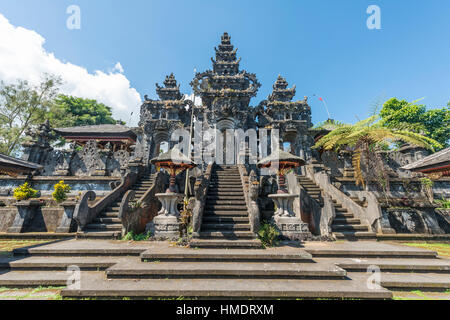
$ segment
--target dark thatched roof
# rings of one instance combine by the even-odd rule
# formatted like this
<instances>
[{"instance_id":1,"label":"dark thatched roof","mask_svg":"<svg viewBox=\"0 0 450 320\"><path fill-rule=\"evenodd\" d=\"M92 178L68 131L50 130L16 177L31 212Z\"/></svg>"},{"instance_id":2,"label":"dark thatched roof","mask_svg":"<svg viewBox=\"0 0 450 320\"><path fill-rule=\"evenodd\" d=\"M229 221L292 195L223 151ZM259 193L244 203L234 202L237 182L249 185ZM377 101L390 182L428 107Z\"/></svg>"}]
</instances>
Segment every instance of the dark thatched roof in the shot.
<instances>
[{"instance_id":1,"label":"dark thatched roof","mask_svg":"<svg viewBox=\"0 0 450 320\"><path fill-rule=\"evenodd\" d=\"M75 140L86 138L93 138L106 139L110 137L129 139L136 141L137 136L135 132L130 128L126 126L117 124L105 124L101 125L79 126L74 127L60 128L53 129L54 131L62 136L62 137Z\"/></svg>"},{"instance_id":2,"label":"dark thatched roof","mask_svg":"<svg viewBox=\"0 0 450 320\"><path fill-rule=\"evenodd\" d=\"M402 169L414 171L427 171L440 168L441 167L446 167L450 166L450 147L449 147L424 158L415 162L402 167Z\"/></svg>"},{"instance_id":3,"label":"dark thatched roof","mask_svg":"<svg viewBox=\"0 0 450 320\"><path fill-rule=\"evenodd\" d=\"M42 166L35 163L30 162L20 159L0 154L0 174L6 174L15 176L22 173L28 173L43 168Z\"/></svg>"}]
</instances>

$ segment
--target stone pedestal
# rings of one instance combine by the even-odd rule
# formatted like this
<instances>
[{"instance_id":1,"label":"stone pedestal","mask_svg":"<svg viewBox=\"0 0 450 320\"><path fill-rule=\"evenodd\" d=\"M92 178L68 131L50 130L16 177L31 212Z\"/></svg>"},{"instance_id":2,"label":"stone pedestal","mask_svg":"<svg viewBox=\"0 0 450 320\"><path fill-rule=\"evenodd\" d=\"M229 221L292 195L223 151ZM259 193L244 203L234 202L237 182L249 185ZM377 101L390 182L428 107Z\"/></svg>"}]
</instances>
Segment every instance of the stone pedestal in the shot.
<instances>
[{"instance_id":1,"label":"stone pedestal","mask_svg":"<svg viewBox=\"0 0 450 320\"><path fill-rule=\"evenodd\" d=\"M153 219L154 236L159 239L178 239L180 236L180 223L177 217L173 216L159 215Z\"/></svg>"},{"instance_id":2,"label":"stone pedestal","mask_svg":"<svg viewBox=\"0 0 450 320\"><path fill-rule=\"evenodd\" d=\"M77 203L73 201L66 201L61 204L61 205L64 209L64 213L62 217L61 221L58 227L55 232L58 233L67 233L71 232L72 226L74 225L73 216L74 211Z\"/></svg>"},{"instance_id":3,"label":"stone pedestal","mask_svg":"<svg viewBox=\"0 0 450 320\"><path fill-rule=\"evenodd\" d=\"M308 237L310 234L308 224L303 222L299 217L289 217L273 216L273 222L277 227L282 236L287 238L291 240L301 240Z\"/></svg>"},{"instance_id":4,"label":"stone pedestal","mask_svg":"<svg viewBox=\"0 0 450 320\"><path fill-rule=\"evenodd\" d=\"M161 203L162 207L157 216L153 220L155 234L153 235L157 238L178 239L180 235L180 225L179 218L180 214L177 208L178 201L184 197L184 194L172 193L160 193L155 195Z\"/></svg>"},{"instance_id":5,"label":"stone pedestal","mask_svg":"<svg viewBox=\"0 0 450 320\"><path fill-rule=\"evenodd\" d=\"M293 194L281 193L279 194L271 194L267 196L272 199L275 203L277 210L274 214L275 216L286 217L291 217L295 216L295 215L292 210L293 206L293 202L296 197L298 197L298 195Z\"/></svg>"},{"instance_id":6,"label":"stone pedestal","mask_svg":"<svg viewBox=\"0 0 450 320\"><path fill-rule=\"evenodd\" d=\"M19 201L13 205L17 206L18 211L13 222L12 226L7 229L7 233L20 233L25 232L26 228L30 226L35 215L37 210L44 204L37 200L26 200L24 201Z\"/></svg>"},{"instance_id":7,"label":"stone pedestal","mask_svg":"<svg viewBox=\"0 0 450 320\"><path fill-rule=\"evenodd\" d=\"M299 195L291 194L272 194L268 196L276 203L277 209L272 220L272 221L277 227L281 235L291 240L300 240L305 238L310 235L309 229L307 224L302 221L300 217L297 217L293 211L293 201Z\"/></svg>"}]
</instances>

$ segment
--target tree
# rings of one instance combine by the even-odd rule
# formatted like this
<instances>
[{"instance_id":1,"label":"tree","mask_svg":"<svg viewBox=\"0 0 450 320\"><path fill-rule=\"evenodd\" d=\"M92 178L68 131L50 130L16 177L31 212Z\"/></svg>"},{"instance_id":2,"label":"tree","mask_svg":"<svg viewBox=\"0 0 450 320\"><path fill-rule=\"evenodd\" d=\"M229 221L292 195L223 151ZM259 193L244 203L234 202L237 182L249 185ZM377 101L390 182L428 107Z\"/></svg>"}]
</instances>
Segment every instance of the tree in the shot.
<instances>
[{"instance_id":1,"label":"tree","mask_svg":"<svg viewBox=\"0 0 450 320\"><path fill-rule=\"evenodd\" d=\"M422 105L418 105L414 102L410 103L405 100L398 100L397 98L393 98L384 103L382 110L380 111L380 115L386 126L396 128L407 128L415 132L425 134L429 137L439 142L442 148L449 146L450 132L450 101L447 106L439 109L433 109L427 110L426 106Z\"/></svg>"},{"instance_id":2,"label":"tree","mask_svg":"<svg viewBox=\"0 0 450 320\"><path fill-rule=\"evenodd\" d=\"M21 144L25 139L24 132L34 125L42 123L46 117L49 110L61 84L61 79L51 75L45 74L40 84L36 86L34 86L23 80L19 80L13 84L7 84L2 81L0 83L0 152L7 155L15 154L18 150Z\"/></svg>"},{"instance_id":3,"label":"tree","mask_svg":"<svg viewBox=\"0 0 450 320\"><path fill-rule=\"evenodd\" d=\"M342 149L348 149L353 152L353 165L355 169L356 184L366 186L366 181L373 179L381 184L385 190L388 186L389 180L380 153L384 145L394 143L400 141L434 150L434 146L442 147L437 141L420 134L410 131L402 129L397 129L390 126L386 126L384 121L377 115L361 121L353 125L347 124L338 124L335 129L322 138L315 144L314 148L322 148L326 151L333 150L337 152Z\"/></svg>"},{"instance_id":4,"label":"tree","mask_svg":"<svg viewBox=\"0 0 450 320\"><path fill-rule=\"evenodd\" d=\"M115 120L112 116L111 108L108 106L95 100L81 98L59 94L53 104L48 115L51 126L56 128L59 127L65 127L89 125L112 124L126 124L120 120Z\"/></svg>"}]
</instances>

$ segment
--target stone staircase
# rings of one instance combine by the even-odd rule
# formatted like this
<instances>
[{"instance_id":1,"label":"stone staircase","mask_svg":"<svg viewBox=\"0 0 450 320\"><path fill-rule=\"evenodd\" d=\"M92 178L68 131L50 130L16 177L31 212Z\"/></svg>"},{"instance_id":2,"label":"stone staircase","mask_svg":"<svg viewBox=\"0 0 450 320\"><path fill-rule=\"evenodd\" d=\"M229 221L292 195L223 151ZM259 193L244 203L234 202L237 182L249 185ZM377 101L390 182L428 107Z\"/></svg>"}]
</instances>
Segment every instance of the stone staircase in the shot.
<instances>
[{"instance_id":1,"label":"stone staircase","mask_svg":"<svg viewBox=\"0 0 450 320\"><path fill-rule=\"evenodd\" d=\"M117 239L121 236L122 228L122 224L119 215L120 204L123 197L120 197L96 217L93 222L87 225L85 232L78 232L76 238L81 239L91 238L98 239ZM142 177L131 189L135 191L135 198L138 199L143 196L148 189L153 185L156 175L154 174L150 174Z\"/></svg>"},{"instance_id":2,"label":"stone staircase","mask_svg":"<svg viewBox=\"0 0 450 320\"><path fill-rule=\"evenodd\" d=\"M243 248L260 248L261 244L259 240L255 239L255 234L250 231L250 225L249 218L239 171L236 166L222 166L214 165L212 170L209 188L206 198L201 229L199 235L199 239L194 239L190 242L191 247L208 248L216 247Z\"/></svg>"},{"instance_id":3,"label":"stone staircase","mask_svg":"<svg viewBox=\"0 0 450 320\"><path fill-rule=\"evenodd\" d=\"M314 181L305 176L298 175L298 183L304 188L306 192L311 198L315 200L322 206L323 206L322 190L321 189Z\"/></svg>"},{"instance_id":4,"label":"stone staircase","mask_svg":"<svg viewBox=\"0 0 450 320\"><path fill-rule=\"evenodd\" d=\"M388 299L392 297L390 290L415 290L444 292L450 288L450 260L438 257L434 251L372 241L331 243L307 242L301 247L283 246L264 249L200 249L170 246L167 242L132 242L101 240L68 240L13 250L15 255L0 257L0 287L13 287L66 286L73 275L67 268L76 265L81 271L80 287L67 287L60 293L65 298L97 298L120 299L127 297L140 299L155 298L196 298L287 299L304 298L339 299L343 298L358 299ZM369 266L378 266L381 271L381 289L368 288L367 281L372 274L366 272Z\"/></svg>"},{"instance_id":5,"label":"stone staircase","mask_svg":"<svg viewBox=\"0 0 450 320\"><path fill-rule=\"evenodd\" d=\"M334 199L332 199L335 208L336 216L331 225L332 231L334 235L337 239L358 240L364 240L362 239L371 240L376 239L376 234L370 231L368 226L361 224L361 221L357 218L339 203ZM315 200L321 205L323 205L322 190L314 181L304 176L298 176L298 182L305 190L309 196ZM357 198L352 198L353 201L362 206L366 205L366 203L361 201Z\"/></svg>"},{"instance_id":6,"label":"stone staircase","mask_svg":"<svg viewBox=\"0 0 450 320\"><path fill-rule=\"evenodd\" d=\"M366 239L372 240L376 239L376 233L370 231L369 226L363 225L359 219L355 218L353 214L348 212L349 211L345 208L335 200L333 200L336 216L333 221L331 226L334 236L338 239L357 240L361 240Z\"/></svg>"}]
</instances>

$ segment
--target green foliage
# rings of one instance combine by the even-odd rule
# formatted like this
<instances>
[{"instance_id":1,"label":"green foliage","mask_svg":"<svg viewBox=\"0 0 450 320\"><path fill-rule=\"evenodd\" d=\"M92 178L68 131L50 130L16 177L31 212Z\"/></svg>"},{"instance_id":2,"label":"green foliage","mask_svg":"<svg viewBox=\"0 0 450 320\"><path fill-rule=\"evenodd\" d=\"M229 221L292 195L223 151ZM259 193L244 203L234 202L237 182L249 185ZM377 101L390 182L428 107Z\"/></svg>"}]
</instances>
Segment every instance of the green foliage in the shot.
<instances>
[{"instance_id":1,"label":"green foliage","mask_svg":"<svg viewBox=\"0 0 450 320\"><path fill-rule=\"evenodd\" d=\"M269 247L276 246L278 242L278 238L280 234L276 227L272 224L265 221L261 224L259 231L258 230L258 235L264 247Z\"/></svg>"},{"instance_id":2,"label":"green foliage","mask_svg":"<svg viewBox=\"0 0 450 320\"><path fill-rule=\"evenodd\" d=\"M435 201L440 207L441 208L446 209L450 209L450 200L448 197L446 200L443 196L442 199L436 199Z\"/></svg>"},{"instance_id":3,"label":"green foliage","mask_svg":"<svg viewBox=\"0 0 450 320\"><path fill-rule=\"evenodd\" d=\"M150 231L146 233L139 234L135 234L133 231L129 231L122 239L122 240L127 241L146 241L150 239L151 237L151 233Z\"/></svg>"},{"instance_id":4,"label":"green foliage","mask_svg":"<svg viewBox=\"0 0 450 320\"><path fill-rule=\"evenodd\" d=\"M60 181L59 183L55 184L54 189L55 190L52 194L52 198L58 203L60 203L66 200L67 200L67 195L70 191L71 190L70 186L64 183L64 181Z\"/></svg>"},{"instance_id":5,"label":"green foliage","mask_svg":"<svg viewBox=\"0 0 450 320\"><path fill-rule=\"evenodd\" d=\"M27 181L24 184L15 189L14 190L14 198L19 201L23 200L27 200L31 198L36 198L38 194L38 191L31 188Z\"/></svg>"},{"instance_id":6,"label":"green foliage","mask_svg":"<svg viewBox=\"0 0 450 320\"><path fill-rule=\"evenodd\" d=\"M1 80L0 85L0 153L8 155L15 155L21 145L25 140L25 132L33 126L43 123L46 119L54 98L57 94L61 82L60 78L45 74L40 84L36 86L31 85L27 81L19 80L13 84L7 84Z\"/></svg>"},{"instance_id":7,"label":"green foliage","mask_svg":"<svg viewBox=\"0 0 450 320\"><path fill-rule=\"evenodd\" d=\"M401 128L387 127L377 114L352 125L350 124L342 124L322 138L315 144L314 148L322 148L326 151L331 150L338 151L342 149L350 149L353 153L353 165L355 169L355 176L357 184L365 185L365 180L373 178L381 184L384 188L388 187L389 178L386 172L383 168L383 161L378 151L384 149L386 144L390 145L400 141L408 143L433 150L435 146L442 147L438 142L423 135Z\"/></svg>"},{"instance_id":8,"label":"green foliage","mask_svg":"<svg viewBox=\"0 0 450 320\"><path fill-rule=\"evenodd\" d=\"M415 101L411 103L405 100L398 100L397 98L393 98L384 103L380 114L385 126L390 127L408 129L418 133L424 133L429 137L437 141L441 145L435 145L436 150L449 146L450 132L450 102L447 107L427 110L426 106L422 105L417 105Z\"/></svg>"},{"instance_id":9,"label":"green foliage","mask_svg":"<svg viewBox=\"0 0 450 320\"><path fill-rule=\"evenodd\" d=\"M89 125L112 124L125 124L121 120L115 120L112 116L112 112L110 107L91 99L87 99L64 95L61 94L56 97L48 115L50 123L53 127L65 127Z\"/></svg>"}]
</instances>

